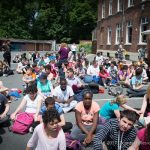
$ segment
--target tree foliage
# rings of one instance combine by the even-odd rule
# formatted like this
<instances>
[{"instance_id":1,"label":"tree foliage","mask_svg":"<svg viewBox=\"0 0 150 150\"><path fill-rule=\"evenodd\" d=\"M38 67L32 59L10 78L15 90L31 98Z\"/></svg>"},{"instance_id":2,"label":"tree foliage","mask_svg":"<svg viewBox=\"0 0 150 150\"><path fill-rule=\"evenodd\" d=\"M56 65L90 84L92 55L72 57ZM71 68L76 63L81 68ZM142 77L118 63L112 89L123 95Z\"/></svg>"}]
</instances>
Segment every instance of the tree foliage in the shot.
<instances>
[{"instance_id":1,"label":"tree foliage","mask_svg":"<svg viewBox=\"0 0 150 150\"><path fill-rule=\"evenodd\" d=\"M69 42L82 40L91 39L91 31L95 28L96 24L97 12L97 0L41 0L0 0L0 20L1 24L0 25L0 38L12 38L27 39L31 39L46 40L55 39L59 42L64 41Z\"/></svg>"}]
</instances>

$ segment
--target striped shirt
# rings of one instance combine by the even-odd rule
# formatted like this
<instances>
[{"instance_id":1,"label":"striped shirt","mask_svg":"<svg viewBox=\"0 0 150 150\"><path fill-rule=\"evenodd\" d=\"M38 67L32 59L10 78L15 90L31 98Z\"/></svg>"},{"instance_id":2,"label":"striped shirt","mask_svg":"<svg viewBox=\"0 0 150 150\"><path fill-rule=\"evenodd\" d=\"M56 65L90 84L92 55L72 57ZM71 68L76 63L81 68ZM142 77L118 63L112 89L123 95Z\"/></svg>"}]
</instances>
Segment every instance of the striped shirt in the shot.
<instances>
[{"instance_id":1,"label":"striped shirt","mask_svg":"<svg viewBox=\"0 0 150 150\"><path fill-rule=\"evenodd\" d=\"M101 143L105 142L106 145L109 150L127 150L129 146L131 146L134 141L136 137L136 131L134 127L125 132L121 132L119 127L119 123L117 119L110 119L109 121L105 123L96 135L93 141L94 145L94 150L103 150L103 144Z\"/></svg>"}]
</instances>

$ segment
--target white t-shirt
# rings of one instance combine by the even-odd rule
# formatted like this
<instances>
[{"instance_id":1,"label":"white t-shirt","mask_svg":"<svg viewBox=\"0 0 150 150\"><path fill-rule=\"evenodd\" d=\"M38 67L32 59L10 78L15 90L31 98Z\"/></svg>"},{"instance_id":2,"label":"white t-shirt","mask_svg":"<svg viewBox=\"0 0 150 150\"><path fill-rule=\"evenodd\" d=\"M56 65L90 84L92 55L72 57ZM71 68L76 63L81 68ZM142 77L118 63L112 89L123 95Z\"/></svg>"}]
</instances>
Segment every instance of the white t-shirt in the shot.
<instances>
[{"instance_id":1,"label":"white t-shirt","mask_svg":"<svg viewBox=\"0 0 150 150\"><path fill-rule=\"evenodd\" d=\"M62 129L59 130L58 132L59 132L56 138L48 138L44 130L44 126L43 123L41 124L36 127L32 136L28 142L27 146L30 147L36 147L36 149L34 150L66 150L66 142L64 133Z\"/></svg>"},{"instance_id":2,"label":"white t-shirt","mask_svg":"<svg viewBox=\"0 0 150 150\"><path fill-rule=\"evenodd\" d=\"M25 112L30 113L36 113L38 104L38 101L42 99L40 95L37 95L35 99L36 100L31 100L29 96L30 95L26 95L24 98L26 101L26 107Z\"/></svg>"},{"instance_id":3,"label":"white t-shirt","mask_svg":"<svg viewBox=\"0 0 150 150\"><path fill-rule=\"evenodd\" d=\"M77 51L77 46L75 45L71 45L71 51Z\"/></svg>"},{"instance_id":4,"label":"white t-shirt","mask_svg":"<svg viewBox=\"0 0 150 150\"><path fill-rule=\"evenodd\" d=\"M89 66L87 70L87 74L93 76L99 76L99 70L100 72L98 65L96 68L92 65L90 66Z\"/></svg>"},{"instance_id":5,"label":"white t-shirt","mask_svg":"<svg viewBox=\"0 0 150 150\"><path fill-rule=\"evenodd\" d=\"M54 90L53 96L54 95L55 96L60 100L65 101L63 100L68 100L69 98L70 97L74 95L74 93L71 87L69 86L67 86L65 91L62 91L60 87L61 86L57 86Z\"/></svg>"},{"instance_id":6,"label":"white t-shirt","mask_svg":"<svg viewBox=\"0 0 150 150\"><path fill-rule=\"evenodd\" d=\"M68 78L66 79L69 86L72 87L72 85L81 85L81 82L79 78L78 77L74 77L72 78Z\"/></svg>"}]
</instances>

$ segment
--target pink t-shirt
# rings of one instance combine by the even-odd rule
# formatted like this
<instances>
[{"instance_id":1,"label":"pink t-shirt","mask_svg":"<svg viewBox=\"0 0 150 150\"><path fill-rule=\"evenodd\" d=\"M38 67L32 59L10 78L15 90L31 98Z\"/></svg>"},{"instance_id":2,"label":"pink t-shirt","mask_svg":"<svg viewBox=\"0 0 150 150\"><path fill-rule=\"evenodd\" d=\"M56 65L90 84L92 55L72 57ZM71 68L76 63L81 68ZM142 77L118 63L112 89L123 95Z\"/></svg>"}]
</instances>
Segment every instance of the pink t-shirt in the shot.
<instances>
[{"instance_id":1,"label":"pink t-shirt","mask_svg":"<svg viewBox=\"0 0 150 150\"><path fill-rule=\"evenodd\" d=\"M36 147L36 149L34 150L66 150L66 144L65 135L62 129L59 130L58 132L59 132L56 138L48 138L46 135L45 130L44 132L44 127L43 123L41 124L36 127L32 136L28 142L27 146L30 147Z\"/></svg>"},{"instance_id":2,"label":"pink t-shirt","mask_svg":"<svg viewBox=\"0 0 150 150\"><path fill-rule=\"evenodd\" d=\"M93 118L95 113L99 111L100 108L98 104L94 101L92 101L92 103L91 107L89 111L84 108L83 102L79 102L77 105L75 109L81 113L81 115L82 123L86 125L92 125L93 123Z\"/></svg>"},{"instance_id":3,"label":"pink t-shirt","mask_svg":"<svg viewBox=\"0 0 150 150\"><path fill-rule=\"evenodd\" d=\"M149 143L147 142L146 142L145 138L146 128L144 128L142 129L137 132L137 136L141 142L141 144L142 150L149 150L150 148L150 141Z\"/></svg>"}]
</instances>

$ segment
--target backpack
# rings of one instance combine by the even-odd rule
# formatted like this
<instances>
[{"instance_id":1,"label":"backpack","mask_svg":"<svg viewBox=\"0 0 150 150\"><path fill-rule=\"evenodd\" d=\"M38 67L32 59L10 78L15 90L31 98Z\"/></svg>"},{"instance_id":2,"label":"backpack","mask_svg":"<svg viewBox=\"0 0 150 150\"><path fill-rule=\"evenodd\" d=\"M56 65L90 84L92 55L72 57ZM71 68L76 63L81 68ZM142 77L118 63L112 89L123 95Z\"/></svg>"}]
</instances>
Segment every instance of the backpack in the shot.
<instances>
[{"instance_id":1,"label":"backpack","mask_svg":"<svg viewBox=\"0 0 150 150\"><path fill-rule=\"evenodd\" d=\"M89 75L85 75L83 81L86 83L91 83L93 81L93 77Z\"/></svg>"},{"instance_id":2,"label":"backpack","mask_svg":"<svg viewBox=\"0 0 150 150\"><path fill-rule=\"evenodd\" d=\"M29 114L25 112L24 112L17 114L17 115L16 119L11 128L11 131L17 133L21 134L25 134L28 133L29 129L31 126L33 122L34 121L33 116L32 116Z\"/></svg>"},{"instance_id":3,"label":"backpack","mask_svg":"<svg viewBox=\"0 0 150 150\"><path fill-rule=\"evenodd\" d=\"M98 94L99 92L99 85L96 83L91 83L85 86L85 88L86 90L90 90L93 94Z\"/></svg>"},{"instance_id":4,"label":"backpack","mask_svg":"<svg viewBox=\"0 0 150 150\"><path fill-rule=\"evenodd\" d=\"M80 141L76 140L73 140L71 137L70 133L65 133L66 141L66 150L81 150L81 145Z\"/></svg>"}]
</instances>

